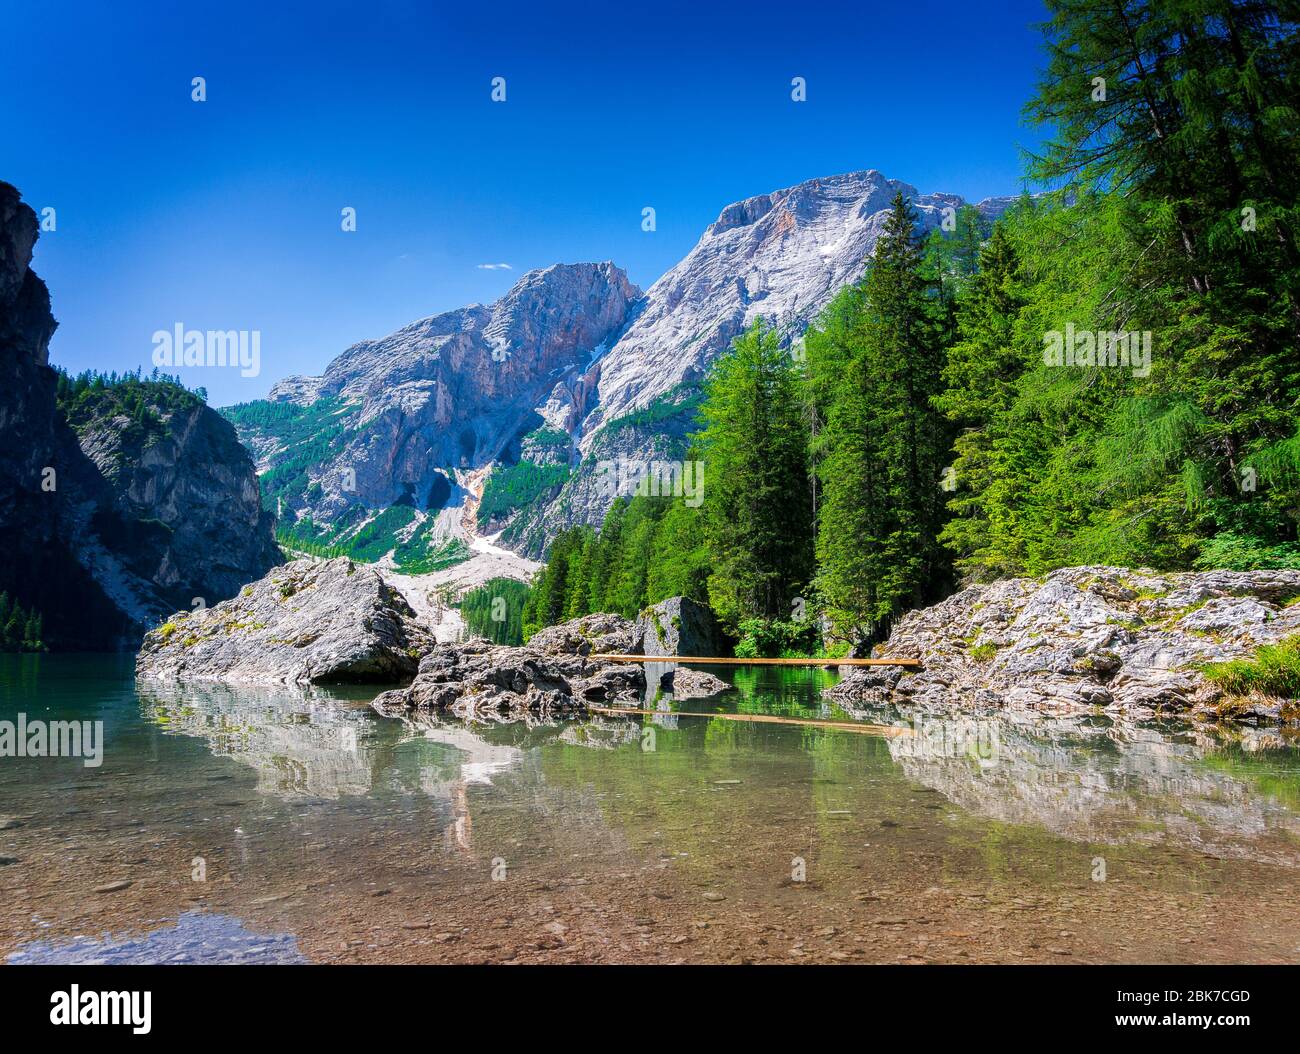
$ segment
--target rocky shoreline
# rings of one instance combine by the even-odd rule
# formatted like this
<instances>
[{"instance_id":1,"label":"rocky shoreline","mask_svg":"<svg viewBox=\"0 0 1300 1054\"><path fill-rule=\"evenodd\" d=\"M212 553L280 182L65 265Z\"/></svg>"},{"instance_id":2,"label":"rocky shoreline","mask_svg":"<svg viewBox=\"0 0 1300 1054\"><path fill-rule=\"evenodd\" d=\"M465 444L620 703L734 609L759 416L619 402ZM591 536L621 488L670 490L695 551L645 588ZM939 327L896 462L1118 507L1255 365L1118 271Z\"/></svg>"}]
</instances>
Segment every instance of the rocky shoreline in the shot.
<instances>
[{"instance_id":1,"label":"rocky shoreline","mask_svg":"<svg viewBox=\"0 0 1300 1054\"><path fill-rule=\"evenodd\" d=\"M137 658L136 675L148 680L221 682L248 685L304 685L357 682L405 686L384 691L373 704L386 715L410 711L445 713L467 719L490 720L584 715L592 707L636 707L643 701L648 673L640 664L601 661L599 654L646 654L663 655L695 643L694 630L708 626L707 610L679 597L648 610L637 623L614 614L595 614L543 629L524 647L503 646L484 639L438 643L402 594L374 567L338 558L329 560L303 559L281 566L228 601L210 608L178 613L147 634ZM658 686L680 698L702 698L730 690L729 684L703 670L651 670Z\"/></svg>"},{"instance_id":2,"label":"rocky shoreline","mask_svg":"<svg viewBox=\"0 0 1300 1054\"><path fill-rule=\"evenodd\" d=\"M1136 719L1171 716L1272 725L1300 724L1300 701L1266 696L1232 697L1203 675L1205 665L1253 656L1258 648L1300 634L1300 571L1161 573L1110 567L1060 569L1040 579L1012 579L966 589L939 604L904 615L876 655L921 658L921 669L840 667L841 679L822 694L853 713L887 705L957 711L1094 712ZM438 643L403 596L376 568L341 559L294 561L244 588L237 597L207 609L178 613L147 635L136 664L139 677L268 685L355 682L396 685L374 701L381 712L436 712L480 720L581 715L593 707L637 707L658 687L680 699L706 697L729 690L728 683L702 670L673 665L676 654L698 654L701 641L721 649L705 608L674 597L630 620L611 614L592 614L539 632L523 647L503 646L484 639ZM602 653L662 657L664 666L602 661Z\"/></svg>"},{"instance_id":3,"label":"rocky shoreline","mask_svg":"<svg viewBox=\"0 0 1300 1054\"><path fill-rule=\"evenodd\" d=\"M1097 566L1060 569L1040 579L1013 579L971 587L934 606L909 613L900 619L887 641L875 649L878 655L921 657L924 668L910 673L897 668L843 668L844 677L823 694L848 708L891 703L969 711L1005 710L1062 712L1096 711L1138 719L1172 716L1266 724L1300 723L1300 700L1263 696L1231 697L1203 675L1204 665L1252 657L1258 648L1300 634L1300 570L1170 573Z\"/></svg>"}]
</instances>

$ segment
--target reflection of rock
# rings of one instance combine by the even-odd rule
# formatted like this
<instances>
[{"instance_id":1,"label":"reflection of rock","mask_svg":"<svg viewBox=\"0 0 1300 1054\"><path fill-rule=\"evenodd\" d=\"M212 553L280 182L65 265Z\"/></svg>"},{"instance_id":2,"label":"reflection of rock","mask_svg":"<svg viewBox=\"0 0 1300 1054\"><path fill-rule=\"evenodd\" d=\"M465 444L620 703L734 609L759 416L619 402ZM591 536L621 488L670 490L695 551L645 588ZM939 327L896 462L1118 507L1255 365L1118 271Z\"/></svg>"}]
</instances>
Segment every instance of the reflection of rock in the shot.
<instances>
[{"instance_id":1,"label":"reflection of rock","mask_svg":"<svg viewBox=\"0 0 1300 1054\"><path fill-rule=\"evenodd\" d=\"M1019 713L977 714L951 707L908 708L906 714L892 706L852 707L855 717L907 727L912 734L887 739L891 755L910 779L936 790L965 810L1003 822L1038 826L1071 840L1104 843L1165 840L1219 855L1249 856L1300 867L1293 839L1300 838L1300 816L1245 777L1224 770L1222 759L1234 757L1223 740L1188 726L1173 733L1147 725L1082 714L1059 716ZM1278 732L1247 730L1245 757L1283 745ZM1271 835L1277 838L1276 848L1261 843Z\"/></svg>"},{"instance_id":2,"label":"reflection of rock","mask_svg":"<svg viewBox=\"0 0 1300 1054\"><path fill-rule=\"evenodd\" d=\"M404 597L385 582L373 568L342 558L325 561L301 560L279 567L229 600L210 608L178 613L164 625L148 633L137 658L137 673L144 677L219 681L249 684L366 682L399 683L414 676L419 659L433 644Z\"/></svg>"},{"instance_id":3,"label":"reflection of rock","mask_svg":"<svg viewBox=\"0 0 1300 1054\"><path fill-rule=\"evenodd\" d=\"M902 616L880 654L920 657L925 669L907 673L895 685L867 684L868 674L853 674L853 681L876 697L938 705L1066 711L1096 706L1133 717L1190 710L1205 716L1219 716L1222 694L1197 671L1201 665L1250 655L1258 647L1300 632L1300 606L1286 603L1300 594L1300 570L1160 574L1098 566L1061 569L1042 580L1018 579L971 587L939 604ZM1237 716L1269 722L1288 718L1288 707L1236 707ZM831 692L847 693L852 685Z\"/></svg>"},{"instance_id":4,"label":"reflection of rock","mask_svg":"<svg viewBox=\"0 0 1300 1054\"><path fill-rule=\"evenodd\" d=\"M433 713L415 711L398 716L406 741L416 740L450 750L452 756L435 768L427 769L421 787L426 795L451 802L451 814L442 831L447 848L467 852L474 848L470 787L492 785L496 777L529 768L532 779L541 784L537 763L537 747L558 742L587 748L612 749L639 741L640 727L630 722L598 718L581 721L557 721L531 718L507 722L472 725Z\"/></svg>"},{"instance_id":5,"label":"reflection of rock","mask_svg":"<svg viewBox=\"0 0 1300 1054\"><path fill-rule=\"evenodd\" d=\"M639 724L625 719L596 717L582 722L569 722L564 725L560 737L563 742L576 746L594 749L616 749L640 742L642 737L642 729Z\"/></svg>"},{"instance_id":6,"label":"reflection of rock","mask_svg":"<svg viewBox=\"0 0 1300 1054\"><path fill-rule=\"evenodd\" d=\"M235 689L220 684L141 683L138 693L144 715L168 733L204 738L214 755L233 758L254 768L259 774L259 791L279 796L306 796L333 799L349 795L366 795L372 790L373 770L376 763L366 708L335 699L317 690L242 687Z\"/></svg>"}]
</instances>

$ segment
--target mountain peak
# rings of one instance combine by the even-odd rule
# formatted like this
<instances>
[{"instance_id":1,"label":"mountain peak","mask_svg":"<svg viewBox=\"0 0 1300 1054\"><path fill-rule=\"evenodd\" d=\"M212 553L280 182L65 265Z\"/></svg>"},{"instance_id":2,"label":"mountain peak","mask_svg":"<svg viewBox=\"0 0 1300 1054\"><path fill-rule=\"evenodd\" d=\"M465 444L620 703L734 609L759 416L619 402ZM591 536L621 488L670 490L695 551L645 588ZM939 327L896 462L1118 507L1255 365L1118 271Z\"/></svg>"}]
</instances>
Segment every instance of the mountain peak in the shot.
<instances>
[{"instance_id":1,"label":"mountain peak","mask_svg":"<svg viewBox=\"0 0 1300 1054\"><path fill-rule=\"evenodd\" d=\"M914 205L922 232L938 227L945 209L961 207L965 200L956 194L918 194L917 188L869 169L810 179L789 187L746 198L725 207L689 254L648 289L644 308L609 353L594 365L587 382L599 394L582 426L582 452L590 453L596 431L610 420L647 405L679 385L702 377L710 364L742 330L760 316L793 332L803 330L841 287L861 277L883 227L893 197L900 192ZM1003 210L1005 199L990 199L991 210Z\"/></svg>"}]
</instances>

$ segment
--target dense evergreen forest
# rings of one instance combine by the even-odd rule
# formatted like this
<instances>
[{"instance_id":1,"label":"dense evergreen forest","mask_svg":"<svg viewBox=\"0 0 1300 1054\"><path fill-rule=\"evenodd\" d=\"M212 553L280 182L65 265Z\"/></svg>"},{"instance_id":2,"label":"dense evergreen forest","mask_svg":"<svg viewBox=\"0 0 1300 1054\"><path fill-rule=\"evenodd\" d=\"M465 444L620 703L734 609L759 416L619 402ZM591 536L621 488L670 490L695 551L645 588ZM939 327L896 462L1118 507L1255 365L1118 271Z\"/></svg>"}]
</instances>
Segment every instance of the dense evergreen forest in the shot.
<instances>
[{"instance_id":1,"label":"dense evergreen forest","mask_svg":"<svg viewBox=\"0 0 1300 1054\"><path fill-rule=\"evenodd\" d=\"M61 413L71 428L78 429L95 420L121 416L129 418L128 430L135 429L144 436L165 434L165 427L160 414L193 409L206 403L206 391L201 388L192 391L185 387L179 378L161 374L156 367L149 376L138 370L122 374L87 371L73 376L56 366L56 402Z\"/></svg>"},{"instance_id":2,"label":"dense evergreen forest","mask_svg":"<svg viewBox=\"0 0 1300 1054\"><path fill-rule=\"evenodd\" d=\"M1300 223L1300 9L1291 3L1168 0L1124 6L1122 16L1082 0L1049 0L1045 69L1025 114L1049 133L1042 150L1026 159L1029 194L989 228L968 208L922 240L909 202L897 197L863 281L842 290L799 343L784 345L773 327L758 322L718 361L706 382L691 454L705 465L704 503L639 495L615 503L599 532L581 526L558 535L523 612L523 632L594 610L634 613L674 593L708 602L750 653L806 648L824 637L837 650L878 640L898 614L946 595L959 584L1095 562L1166 569L1299 567Z\"/></svg>"}]
</instances>

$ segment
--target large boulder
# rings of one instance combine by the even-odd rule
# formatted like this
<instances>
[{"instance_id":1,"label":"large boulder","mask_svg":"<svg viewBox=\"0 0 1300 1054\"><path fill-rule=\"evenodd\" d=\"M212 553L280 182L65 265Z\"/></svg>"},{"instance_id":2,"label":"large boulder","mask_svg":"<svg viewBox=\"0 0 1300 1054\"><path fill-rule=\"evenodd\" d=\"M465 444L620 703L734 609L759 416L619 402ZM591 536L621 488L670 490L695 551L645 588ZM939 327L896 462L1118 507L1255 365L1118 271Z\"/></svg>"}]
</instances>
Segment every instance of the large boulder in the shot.
<instances>
[{"instance_id":1,"label":"large boulder","mask_svg":"<svg viewBox=\"0 0 1300 1054\"><path fill-rule=\"evenodd\" d=\"M356 682L401 683L415 676L420 661L435 643L404 597L369 566L340 558L326 561L301 560L278 567L228 601L191 612L181 611L147 634L136 661L136 673L141 677L176 678L256 684Z\"/></svg>"},{"instance_id":2,"label":"large boulder","mask_svg":"<svg viewBox=\"0 0 1300 1054\"><path fill-rule=\"evenodd\" d=\"M844 706L901 702L928 706L1069 712L1092 708L1139 717L1182 712L1270 721L1300 712L1298 707L1227 699L1200 671L1207 664L1251 656L1259 648L1300 632L1300 593L1300 571L1171 573L1095 566L1060 569L1041 579L1013 579L969 588L936 605L909 613L898 621L888 641L875 649L880 656L921 658L924 667L918 671L853 670L823 694Z\"/></svg>"},{"instance_id":3,"label":"large boulder","mask_svg":"<svg viewBox=\"0 0 1300 1054\"><path fill-rule=\"evenodd\" d=\"M482 637L468 641L440 643L421 660L416 678L409 687L385 692L374 700L375 709L387 716L409 710L448 713L465 719L490 720L548 717L585 714L590 706L629 706L638 702L645 684L644 672L638 665L607 663L573 651L546 653L530 646L522 648L498 645Z\"/></svg>"},{"instance_id":4,"label":"large boulder","mask_svg":"<svg viewBox=\"0 0 1300 1054\"><path fill-rule=\"evenodd\" d=\"M666 599L645 609L638 615L632 630L633 641L640 653L649 656L691 656L704 657L729 655L731 649L709 608L686 597L679 596Z\"/></svg>"}]
</instances>

